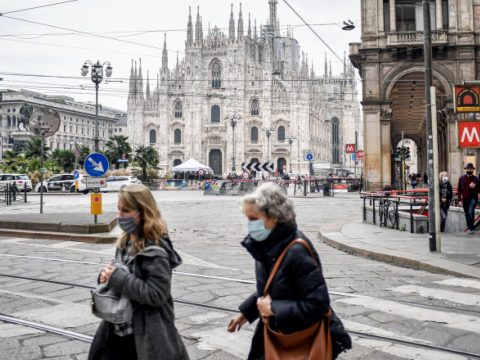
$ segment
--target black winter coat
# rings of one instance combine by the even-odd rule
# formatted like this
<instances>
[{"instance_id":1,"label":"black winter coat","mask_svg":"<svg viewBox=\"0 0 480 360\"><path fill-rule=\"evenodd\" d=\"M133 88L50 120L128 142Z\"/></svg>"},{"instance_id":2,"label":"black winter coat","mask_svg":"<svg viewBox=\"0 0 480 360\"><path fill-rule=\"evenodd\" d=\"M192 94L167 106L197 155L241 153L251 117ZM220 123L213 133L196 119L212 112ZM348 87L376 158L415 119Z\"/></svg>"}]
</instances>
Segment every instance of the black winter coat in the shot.
<instances>
[{"instance_id":1,"label":"black winter coat","mask_svg":"<svg viewBox=\"0 0 480 360\"><path fill-rule=\"evenodd\" d=\"M317 257L317 262L311 256L305 246L298 244L289 249L273 281L269 291L272 301L272 310L274 314L270 321L271 327L284 333L292 333L306 328L319 321L329 309L330 303L327 287L323 275L318 255L310 241L305 235L294 227L283 224L277 224L268 238L262 242L258 242L247 236L242 243L256 261L255 266L257 291L244 301L239 308L240 312L247 318L250 323L259 318L259 314L257 306L257 298L263 296L264 289L266 282L276 260L292 240L299 238L307 241ZM259 321L254 334L248 360L264 359L263 327L263 323Z\"/></svg>"},{"instance_id":2,"label":"black winter coat","mask_svg":"<svg viewBox=\"0 0 480 360\"><path fill-rule=\"evenodd\" d=\"M174 314L173 299L171 293L171 283L172 269L181 264L181 258L175 251L169 239L163 238L161 247L147 248L135 256L132 264L128 264L134 269L132 274L115 269L108 283L109 287L123 294L131 299L134 307L133 322L133 332L138 360L188 360L188 354L174 323ZM96 360L101 359L109 338L113 332L111 324L102 321L95 335L89 352L88 360ZM120 253L118 249L116 257L119 260Z\"/></svg>"}]
</instances>

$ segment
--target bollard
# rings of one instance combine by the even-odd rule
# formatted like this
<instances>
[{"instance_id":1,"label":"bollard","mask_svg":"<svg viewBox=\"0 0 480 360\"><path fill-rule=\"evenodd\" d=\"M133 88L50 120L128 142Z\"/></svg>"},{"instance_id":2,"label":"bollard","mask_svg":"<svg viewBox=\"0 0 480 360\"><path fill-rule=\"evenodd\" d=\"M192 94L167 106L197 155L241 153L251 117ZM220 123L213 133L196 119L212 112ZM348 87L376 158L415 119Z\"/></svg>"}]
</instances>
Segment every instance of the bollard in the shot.
<instances>
[{"instance_id":1,"label":"bollard","mask_svg":"<svg viewBox=\"0 0 480 360\"><path fill-rule=\"evenodd\" d=\"M304 187L303 192L304 190L304 196L307 196L307 180L304 180Z\"/></svg>"},{"instance_id":2,"label":"bollard","mask_svg":"<svg viewBox=\"0 0 480 360\"><path fill-rule=\"evenodd\" d=\"M27 185L25 182L24 187L24 202L27 203Z\"/></svg>"}]
</instances>

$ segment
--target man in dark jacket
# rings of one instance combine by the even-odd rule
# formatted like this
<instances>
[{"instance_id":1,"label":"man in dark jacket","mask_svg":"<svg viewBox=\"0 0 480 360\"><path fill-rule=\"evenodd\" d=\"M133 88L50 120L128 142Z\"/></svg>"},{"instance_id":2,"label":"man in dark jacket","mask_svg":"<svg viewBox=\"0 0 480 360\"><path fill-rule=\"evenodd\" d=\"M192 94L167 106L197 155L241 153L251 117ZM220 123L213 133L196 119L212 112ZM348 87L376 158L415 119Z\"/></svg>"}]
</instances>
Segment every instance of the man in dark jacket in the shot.
<instances>
[{"instance_id":1,"label":"man in dark jacket","mask_svg":"<svg viewBox=\"0 0 480 360\"><path fill-rule=\"evenodd\" d=\"M478 203L478 197L480 190L480 185L479 180L473 173L475 169L474 165L472 163L468 163L465 167L466 173L459 178L457 191L458 205L463 207L465 214L466 221L468 230L471 235L475 233L474 221L475 215L475 210Z\"/></svg>"}]
</instances>

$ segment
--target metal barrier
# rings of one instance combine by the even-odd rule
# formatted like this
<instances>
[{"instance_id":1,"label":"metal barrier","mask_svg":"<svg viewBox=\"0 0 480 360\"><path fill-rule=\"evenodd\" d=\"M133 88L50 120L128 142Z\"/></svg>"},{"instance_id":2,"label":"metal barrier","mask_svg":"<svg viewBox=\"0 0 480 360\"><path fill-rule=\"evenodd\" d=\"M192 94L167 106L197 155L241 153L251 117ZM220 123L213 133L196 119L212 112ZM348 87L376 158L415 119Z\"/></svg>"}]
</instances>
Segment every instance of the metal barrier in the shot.
<instances>
[{"instance_id":1,"label":"metal barrier","mask_svg":"<svg viewBox=\"0 0 480 360\"><path fill-rule=\"evenodd\" d=\"M414 214L423 215L428 205L428 196L424 195L424 193L429 190L423 189L417 189L419 190L399 191L393 191L366 193L361 193L361 197L363 200L363 221L367 222L367 200L372 208L373 219L373 224L377 224L376 220L377 218L377 209L378 207L379 226L399 229L399 211L406 210L409 212L410 222L410 232L414 233ZM428 231L428 221L427 223L427 233Z\"/></svg>"},{"instance_id":2,"label":"metal barrier","mask_svg":"<svg viewBox=\"0 0 480 360\"><path fill-rule=\"evenodd\" d=\"M15 183L9 183L1 185L0 186L0 203L5 203L7 207L8 206L13 204L11 203L17 201L17 199L22 199L26 204L27 200L27 188L25 183L23 190L22 188L22 191L19 190Z\"/></svg>"}]
</instances>

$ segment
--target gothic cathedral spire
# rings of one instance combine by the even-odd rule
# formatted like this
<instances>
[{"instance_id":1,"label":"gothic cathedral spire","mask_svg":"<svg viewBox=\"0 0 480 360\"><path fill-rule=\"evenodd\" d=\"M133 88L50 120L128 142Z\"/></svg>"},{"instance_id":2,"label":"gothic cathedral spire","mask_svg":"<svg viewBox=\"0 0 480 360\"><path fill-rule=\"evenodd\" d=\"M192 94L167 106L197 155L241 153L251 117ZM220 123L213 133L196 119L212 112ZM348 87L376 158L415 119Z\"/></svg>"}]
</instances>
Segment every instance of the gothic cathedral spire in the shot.
<instances>
[{"instance_id":1,"label":"gothic cathedral spire","mask_svg":"<svg viewBox=\"0 0 480 360\"><path fill-rule=\"evenodd\" d=\"M250 14L249 12L248 23L248 37L251 38L252 38L251 22Z\"/></svg>"},{"instance_id":2,"label":"gothic cathedral spire","mask_svg":"<svg viewBox=\"0 0 480 360\"><path fill-rule=\"evenodd\" d=\"M202 46L203 40L203 36L202 23L201 18L199 12L199 5L197 8L197 16L195 26L195 46L200 47Z\"/></svg>"},{"instance_id":3,"label":"gothic cathedral spire","mask_svg":"<svg viewBox=\"0 0 480 360\"><path fill-rule=\"evenodd\" d=\"M147 101L150 97L150 93L149 76L149 71L147 70L146 91L146 95Z\"/></svg>"},{"instance_id":4,"label":"gothic cathedral spire","mask_svg":"<svg viewBox=\"0 0 480 360\"><path fill-rule=\"evenodd\" d=\"M189 47L193 46L193 26L191 12L191 6L189 6L189 14L187 26L187 47Z\"/></svg>"},{"instance_id":5,"label":"gothic cathedral spire","mask_svg":"<svg viewBox=\"0 0 480 360\"><path fill-rule=\"evenodd\" d=\"M270 16L270 28L273 34L276 35L277 33L277 6L278 0L269 0Z\"/></svg>"},{"instance_id":6,"label":"gothic cathedral spire","mask_svg":"<svg viewBox=\"0 0 480 360\"><path fill-rule=\"evenodd\" d=\"M235 41L235 23L233 15L233 2L231 5L231 11L229 25L229 41L230 43L234 43Z\"/></svg>"},{"instance_id":7,"label":"gothic cathedral spire","mask_svg":"<svg viewBox=\"0 0 480 360\"><path fill-rule=\"evenodd\" d=\"M166 33L164 33L164 45L162 53L162 71L164 71L168 70L168 53L166 45Z\"/></svg>"},{"instance_id":8,"label":"gothic cathedral spire","mask_svg":"<svg viewBox=\"0 0 480 360\"><path fill-rule=\"evenodd\" d=\"M136 77L137 83L136 88L137 92L137 96L143 99L143 79L141 61L141 57L139 60L139 69L137 79Z\"/></svg>"},{"instance_id":9,"label":"gothic cathedral spire","mask_svg":"<svg viewBox=\"0 0 480 360\"><path fill-rule=\"evenodd\" d=\"M240 41L244 36L244 30L242 12L242 4L240 3L239 17L237 26L238 26L237 36L237 40Z\"/></svg>"}]
</instances>

